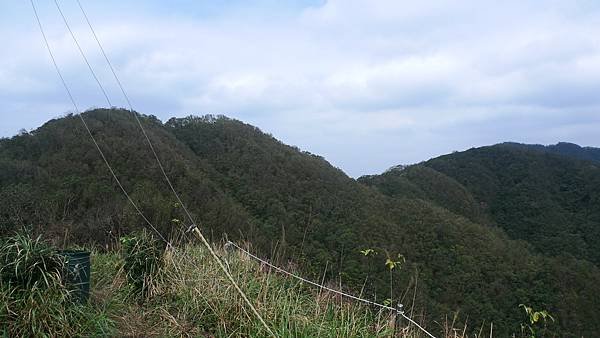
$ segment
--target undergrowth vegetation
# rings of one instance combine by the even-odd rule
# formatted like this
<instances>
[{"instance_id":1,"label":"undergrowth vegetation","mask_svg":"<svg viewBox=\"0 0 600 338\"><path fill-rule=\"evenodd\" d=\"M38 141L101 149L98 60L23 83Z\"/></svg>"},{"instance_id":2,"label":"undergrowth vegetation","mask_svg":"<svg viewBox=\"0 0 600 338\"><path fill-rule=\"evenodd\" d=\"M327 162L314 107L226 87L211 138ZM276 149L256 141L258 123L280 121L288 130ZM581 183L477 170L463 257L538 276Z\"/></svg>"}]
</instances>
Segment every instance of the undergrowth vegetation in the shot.
<instances>
[{"instance_id":1,"label":"undergrowth vegetation","mask_svg":"<svg viewBox=\"0 0 600 338\"><path fill-rule=\"evenodd\" d=\"M160 282L159 280L161 269L164 263L163 254L166 246L160 241L149 235L146 231L142 231L131 236L127 236L120 239L123 263L123 268L128 283L133 293L144 298L149 297L154 289L154 285Z\"/></svg>"},{"instance_id":2,"label":"undergrowth vegetation","mask_svg":"<svg viewBox=\"0 0 600 338\"><path fill-rule=\"evenodd\" d=\"M38 238L31 238L25 235L16 235L2 240L0 247L0 332L7 337L49 337L80 336L90 332L94 332L100 335L110 333L110 325L105 313L100 309L93 308L88 305L79 304L75 301L73 292L65 283L65 261L58 251L42 241Z\"/></svg>"},{"instance_id":3,"label":"undergrowth vegetation","mask_svg":"<svg viewBox=\"0 0 600 338\"><path fill-rule=\"evenodd\" d=\"M267 334L261 324L249 310L206 250L198 246L190 245L174 251L165 251L159 269L152 268L143 273L146 277L146 291L142 293L130 283L131 271L114 269L124 267L119 254L102 254L95 261L92 278L98 276L93 286L93 299L107 304L118 331L134 336L172 336L261 337ZM275 334L282 337L365 337L393 335L393 319L389 312L377 313L368 308L359 306L325 293L319 294L295 281L287 279L265 270L244 256L219 249L218 252L244 291L254 303ZM147 248L144 244L137 248Z\"/></svg>"},{"instance_id":4,"label":"undergrowth vegetation","mask_svg":"<svg viewBox=\"0 0 600 338\"><path fill-rule=\"evenodd\" d=\"M0 314L0 332L4 336L69 337L90 336L167 337L265 337L267 333L258 319L245 307L244 303L207 250L200 246L191 244L179 246L176 250L166 248L145 232L121 239L119 248L108 253L92 252L91 296L89 302L80 305L64 282L65 261L57 250L37 238L19 235L4 240L1 247ZM252 301L273 332L280 337L395 337L410 338L427 337L424 333L406 321L399 320L394 312L374 308L342 298L338 295L316 289L292 278L285 278L230 247L217 247L217 253L240 286ZM491 337L491 333L481 327L478 334L469 334L466 325L460 325L454 320L447 320L434 330L449 338Z\"/></svg>"}]
</instances>

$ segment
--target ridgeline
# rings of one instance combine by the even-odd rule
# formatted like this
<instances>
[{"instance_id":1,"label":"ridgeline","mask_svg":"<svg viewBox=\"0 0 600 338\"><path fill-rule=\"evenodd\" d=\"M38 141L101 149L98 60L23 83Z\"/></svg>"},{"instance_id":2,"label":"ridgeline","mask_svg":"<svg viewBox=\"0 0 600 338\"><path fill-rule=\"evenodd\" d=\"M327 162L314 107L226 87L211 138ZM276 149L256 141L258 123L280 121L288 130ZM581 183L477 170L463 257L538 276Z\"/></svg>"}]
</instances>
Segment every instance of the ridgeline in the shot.
<instances>
[{"instance_id":1,"label":"ridgeline","mask_svg":"<svg viewBox=\"0 0 600 338\"><path fill-rule=\"evenodd\" d=\"M557 319L552 328L561 337L591 336L600 331L600 269L600 169L597 163L582 155L572 156L534 146L504 144L450 154L420 164L354 180L319 156L288 146L253 126L221 116L174 118L164 124L153 116L139 115L174 185L203 230L214 243L224 237L251 242L253 250L279 264L293 263L305 276L319 280L325 271L325 279L374 299L400 301L414 309L414 316L436 332L446 316L458 315L456 323L468 322L470 331L492 322L497 337L519 332L523 316L521 303L547 310ZM50 121L37 130L0 141L0 233L5 236L24 227L61 243L88 244L107 250L116 245L116 239L142 227L144 223L119 190L85 132L78 117L71 115ZM185 219L129 111L98 109L83 114L127 191L164 236L179 236ZM393 272L385 265L386 259L399 260L399 254L406 259ZM373 249L378 255L362 255L364 249Z\"/></svg>"}]
</instances>

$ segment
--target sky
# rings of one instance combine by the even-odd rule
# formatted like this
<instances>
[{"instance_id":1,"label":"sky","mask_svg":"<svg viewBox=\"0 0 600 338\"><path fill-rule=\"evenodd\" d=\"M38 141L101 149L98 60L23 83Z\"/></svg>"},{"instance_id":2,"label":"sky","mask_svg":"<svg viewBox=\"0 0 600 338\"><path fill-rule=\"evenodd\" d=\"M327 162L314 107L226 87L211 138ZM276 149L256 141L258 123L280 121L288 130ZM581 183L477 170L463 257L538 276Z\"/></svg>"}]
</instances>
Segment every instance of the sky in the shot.
<instances>
[{"instance_id":1,"label":"sky","mask_svg":"<svg viewBox=\"0 0 600 338\"><path fill-rule=\"evenodd\" d=\"M416 163L442 154L507 141L548 144L564 141L600 147L600 1L487 1L317 0L274 1L202 1L80 0L133 103L134 110L163 119L204 114L222 114L255 125L286 143L325 157L329 162L354 177L381 172L394 165ZM0 7L0 137L11 137L22 129L31 130L52 119L73 111L46 51L29 1L4 1ZM51 0L35 0L49 43L81 110L107 105ZM58 0L78 40L115 106L126 106L75 0Z\"/></svg>"}]
</instances>

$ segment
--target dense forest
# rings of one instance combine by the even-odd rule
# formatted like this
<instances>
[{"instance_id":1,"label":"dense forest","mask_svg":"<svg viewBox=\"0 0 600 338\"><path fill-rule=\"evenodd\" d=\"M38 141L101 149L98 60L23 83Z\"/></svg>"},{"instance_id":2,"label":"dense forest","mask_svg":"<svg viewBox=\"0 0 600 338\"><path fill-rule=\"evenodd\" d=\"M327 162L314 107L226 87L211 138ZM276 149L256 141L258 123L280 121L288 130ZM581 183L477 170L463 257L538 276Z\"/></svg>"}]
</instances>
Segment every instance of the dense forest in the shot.
<instances>
[{"instance_id":1,"label":"dense forest","mask_svg":"<svg viewBox=\"0 0 600 338\"><path fill-rule=\"evenodd\" d=\"M594 162L574 160L551 152L538 152L507 144L485 147L450 156L444 156L428 161L425 165L449 176L458 181L474 194L475 198L485 209L485 213L496 225L504 230L510 237L527 241L539 252L551 256L568 255L600 265L600 166Z\"/></svg>"},{"instance_id":2,"label":"dense forest","mask_svg":"<svg viewBox=\"0 0 600 338\"><path fill-rule=\"evenodd\" d=\"M393 302L402 301L435 332L445 316L458 315L457 323L468 321L471 329L492 321L498 337L520 331L522 316L521 303L549 311L556 318L552 328L562 337L592 336L600 330L600 305L596 299L600 291L600 235L600 168L590 159L544 148L505 144L446 155L414 166L402 167L377 175L352 179L321 157L286 145L253 126L221 116L174 118L163 124L158 118L139 114L170 178L202 229L214 242L226 237L249 242L258 253L279 263L293 262L310 278L326 273L326 279L353 291L364 289L365 296L383 301L391 297ZM71 115L50 121L36 130L0 140L0 233L4 236L24 228L53 239L57 244L80 243L107 249L121 236L145 225L115 184L77 116ZM130 111L99 109L83 113L123 186L164 236L177 236L187 225L182 209L169 189ZM399 262L393 272L385 265L386 259ZM365 249L371 249L378 254L364 255ZM586 154L597 150L582 148Z\"/></svg>"},{"instance_id":3,"label":"dense forest","mask_svg":"<svg viewBox=\"0 0 600 338\"><path fill-rule=\"evenodd\" d=\"M377 188L380 192L393 197L415 197L431 201L453 212L479 223L502 228L512 238L526 241L536 251L551 256L566 255L591 262L598 266L600 262L600 166L595 161L579 160L574 158L588 158L588 156L566 154L560 155L549 147L505 143L493 146L479 148L443 156L400 170L391 170L381 175L361 177L360 181ZM590 148L592 156L596 149Z\"/></svg>"},{"instance_id":4,"label":"dense forest","mask_svg":"<svg viewBox=\"0 0 600 338\"><path fill-rule=\"evenodd\" d=\"M572 158L596 162L600 162L600 148L588 147L582 147L576 144L565 142L560 142L554 145L536 145L507 142L503 144L503 145L532 150L536 150L540 152L552 153Z\"/></svg>"}]
</instances>

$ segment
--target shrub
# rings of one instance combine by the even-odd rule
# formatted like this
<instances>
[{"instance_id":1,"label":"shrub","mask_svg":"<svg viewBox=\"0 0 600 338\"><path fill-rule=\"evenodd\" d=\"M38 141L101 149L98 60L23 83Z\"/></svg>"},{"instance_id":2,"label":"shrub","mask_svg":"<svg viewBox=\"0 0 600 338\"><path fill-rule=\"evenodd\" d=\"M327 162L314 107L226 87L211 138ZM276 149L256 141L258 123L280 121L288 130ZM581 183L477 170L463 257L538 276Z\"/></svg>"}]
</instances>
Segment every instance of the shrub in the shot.
<instances>
[{"instance_id":1,"label":"shrub","mask_svg":"<svg viewBox=\"0 0 600 338\"><path fill-rule=\"evenodd\" d=\"M145 298L151 296L160 276L160 272L163 265L165 247L163 243L144 231L134 235L121 238L122 249L124 264L123 268L126 274L127 280L135 295Z\"/></svg>"}]
</instances>

